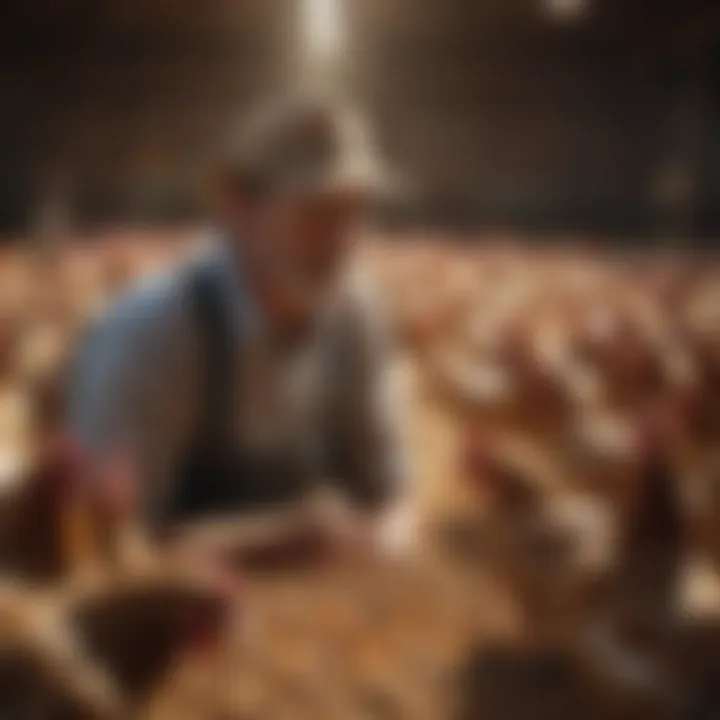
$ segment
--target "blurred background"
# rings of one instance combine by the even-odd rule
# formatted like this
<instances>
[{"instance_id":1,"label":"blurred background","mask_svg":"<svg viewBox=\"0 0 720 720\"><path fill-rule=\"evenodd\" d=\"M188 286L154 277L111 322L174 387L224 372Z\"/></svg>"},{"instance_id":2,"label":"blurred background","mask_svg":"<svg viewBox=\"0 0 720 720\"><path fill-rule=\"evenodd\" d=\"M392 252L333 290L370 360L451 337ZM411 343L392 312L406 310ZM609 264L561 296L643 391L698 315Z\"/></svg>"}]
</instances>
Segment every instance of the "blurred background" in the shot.
<instances>
[{"instance_id":1,"label":"blurred background","mask_svg":"<svg viewBox=\"0 0 720 720\"><path fill-rule=\"evenodd\" d=\"M158 692L169 704L143 717L178 720L578 720L683 720L720 717L720 274L716 252L720 229L720 4L709 0L3 0L0 12L0 468L0 577L27 579L25 551L61 560L54 587L106 548L74 515L71 493L45 491L74 468L43 470L42 460L65 416L65 396L78 343L92 321L127 286L195 252L208 217L208 181L216 155L247 110L264 97L310 82L337 86L365 107L399 183L358 254L376 283L400 351L390 370L410 398L406 429L412 456L411 511L398 532L417 531L410 563L385 558L292 574L249 574L240 598L257 632L210 674L211 693L192 700L194 668ZM15 624L0 593L0 717L17 675L1 650ZM127 641L142 658L150 644L130 617ZM123 596L121 563L112 556L110 597ZM126 527L102 528L112 548ZM149 544L155 571L168 559ZM164 609L168 593L144 589ZM35 620L22 589L17 604ZM182 576L169 596L187 591ZM34 702L37 679L24 686Z\"/></svg>"},{"instance_id":2,"label":"blurred background","mask_svg":"<svg viewBox=\"0 0 720 720\"><path fill-rule=\"evenodd\" d=\"M251 102L281 88L296 85L301 74L334 70L348 93L362 101L375 122L385 151L408 183L405 194L383 212L384 219L395 224L580 232L618 238L710 239L720 231L720 11L713 0L361 0L214 0L200 4L186 0L104 0L9 0L3 4L0 32L0 228L9 234L33 227L49 212L75 224L173 220L203 217L201 186L216 146Z\"/></svg>"}]
</instances>

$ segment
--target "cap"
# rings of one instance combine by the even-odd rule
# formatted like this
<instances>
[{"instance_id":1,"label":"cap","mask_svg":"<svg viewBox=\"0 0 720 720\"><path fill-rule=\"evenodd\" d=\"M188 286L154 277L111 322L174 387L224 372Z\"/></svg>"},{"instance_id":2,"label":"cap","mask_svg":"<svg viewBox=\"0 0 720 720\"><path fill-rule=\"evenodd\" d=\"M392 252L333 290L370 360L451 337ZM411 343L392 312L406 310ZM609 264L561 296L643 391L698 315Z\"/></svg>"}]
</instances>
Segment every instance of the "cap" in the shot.
<instances>
[{"instance_id":1,"label":"cap","mask_svg":"<svg viewBox=\"0 0 720 720\"><path fill-rule=\"evenodd\" d=\"M247 186L265 190L289 190L306 194L355 193L376 199L392 192L390 173L381 160L369 124L357 108L328 96L302 95L269 102L259 107L241 127L239 134L231 143L223 162L225 170Z\"/></svg>"}]
</instances>

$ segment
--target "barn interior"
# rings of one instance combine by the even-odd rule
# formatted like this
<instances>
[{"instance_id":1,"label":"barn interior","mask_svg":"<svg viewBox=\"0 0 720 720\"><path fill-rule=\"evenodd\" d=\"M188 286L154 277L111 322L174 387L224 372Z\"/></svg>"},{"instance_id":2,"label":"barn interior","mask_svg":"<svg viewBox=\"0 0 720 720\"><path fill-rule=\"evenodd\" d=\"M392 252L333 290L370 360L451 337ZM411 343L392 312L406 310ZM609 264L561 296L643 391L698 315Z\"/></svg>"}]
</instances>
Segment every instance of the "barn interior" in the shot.
<instances>
[{"instance_id":1,"label":"barn interior","mask_svg":"<svg viewBox=\"0 0 720 720\"><path fill-rule=\"evenodd\" d=\"M21 228L36 207L59 193L76 221L174 216L199 211L197 186L218 139L254 99L295 84L308 68L308 57L319 51L347 91L366 105L389 156L411 181L413 193L396 212L409 221L604 233L623 236L676 234L711 237L718 231L718 16L713 2L549 0L419 2L367 0L359 3L218 0L199 7L190 2L92 3L76 0L64 3L10 3L3 12L2 45L2 227Z\"/></svg>"},{"instance_id":2,"label":"barn interior","mask_svg":"<svg viewBox=\"0 0 720 720\"><path fill-rule=\"evenodd\" d=\"M106 0L6 0L0 12L0 611L0 717L45 720L485 720L677 720L720 716L720 352L720 11L714 0ZM392 380L410 399L404 430L413 456L408 508L381 528L388 550L267 569L243 554L218 601L217 581L190 552L144 536L132 516L86 499L78 454L60 434L73 356L92 321L139 280L182 264L200 248L213 219L208 186L221 146L255 102L317 83L356 100L368 116L398 184L362 229L356 261L376 286L393 338ZM171 619L203 635L220 627L221 647L158 650ZM284 516L238 523L247 544L299 520ZM221 523L202 536L210 545L231 532Z\"/></svg>"}]
</instances>

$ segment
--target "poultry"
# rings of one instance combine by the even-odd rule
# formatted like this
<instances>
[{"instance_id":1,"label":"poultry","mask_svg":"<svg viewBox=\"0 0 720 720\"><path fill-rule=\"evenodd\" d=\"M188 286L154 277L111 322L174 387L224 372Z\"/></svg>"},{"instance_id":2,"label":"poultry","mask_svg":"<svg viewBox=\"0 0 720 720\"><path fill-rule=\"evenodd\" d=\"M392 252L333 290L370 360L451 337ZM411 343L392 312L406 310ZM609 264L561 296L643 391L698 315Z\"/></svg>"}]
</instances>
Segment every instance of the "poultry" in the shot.
<instances>
[{"instance_id":1,"label":"poultry","mask_svg":"<svg viewBox=\"0 0 720 720\"><path fill-rule=\"evenodd\" d=\"M27 717L11 713L32 712L44 720L127 720L138 716L177 665L200 654L205 659L217 658L241 600L237 582L203 565L203 571L172 564L147 570L37 593L14 584L0 589L0 717Z\"/></svg>"},{"instance_id":2,"label":"poultry","mask_svg":"<svg viewBox=\"0 0 720 720\"><path fill-rule=\"evenodd\" d=\"M677 677L658 657L676 658L680 645L675 604L683 560L683 526L672 468L657 444L642 459L632 508L616 528L609 527L610 516L582 497L569 498L565 524L555 519L562 516L560 496L540 490L529 476L500 465L490 451L483 455L483 472L475 475L490 494L492 531L482 534L501 575L524 601L530 623L522 645L476 649L465 668L467 704L458 717L568 718L581 716L608 719L675 717L686 702L693 681ZM531 683L527 693L538 693L539 702L523 702L517 685ZM548 683L541 668L555 667L555 681ZM503 683L513 690L502 691Z\"/></svg>"},{"instance_id":3,"label":"poultry","mask_svg":"<svg viewBox=\"0 0 720 720\"><path fill-rule=\"evenodd\" d=\"M0 500L0 571L4 576L37 585L47 585L84 574L120 566L127 558L120 558L120 550L135 527L134 518L134 478L120 461L109 461L101 466L92 465L75 442L59 435L44 451L27 475L5 490Z\"/></svg>"}]
</instances>

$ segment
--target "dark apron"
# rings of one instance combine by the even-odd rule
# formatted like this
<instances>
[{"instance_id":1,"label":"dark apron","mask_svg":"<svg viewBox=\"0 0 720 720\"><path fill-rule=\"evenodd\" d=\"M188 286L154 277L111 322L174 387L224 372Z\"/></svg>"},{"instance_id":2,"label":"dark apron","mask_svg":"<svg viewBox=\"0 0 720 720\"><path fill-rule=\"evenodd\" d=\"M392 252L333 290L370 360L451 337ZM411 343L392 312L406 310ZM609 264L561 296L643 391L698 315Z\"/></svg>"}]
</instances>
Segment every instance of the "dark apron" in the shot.
<instances>
[{"instance_id":1,"label":"dark apron","mask_svg":"<svg viewBox=\"0 0 720 720\"><path fill-rule=\"evenodd\" d=\"M177 471L172 493L166 507L166 520L176 522L248 511L261 510L291 502L302 496L319 473L310 457L286 454L256 455L238 450L233 439L234 413L237 395L238 376L233 321L218 278L211 265L204 265L193 270L187 277L187 292L200 334L201 356L201 397L198 427L195 439Z\"/></svg>"}]
</instances>

